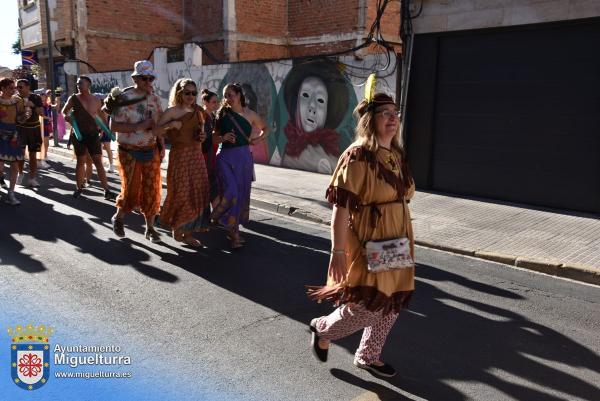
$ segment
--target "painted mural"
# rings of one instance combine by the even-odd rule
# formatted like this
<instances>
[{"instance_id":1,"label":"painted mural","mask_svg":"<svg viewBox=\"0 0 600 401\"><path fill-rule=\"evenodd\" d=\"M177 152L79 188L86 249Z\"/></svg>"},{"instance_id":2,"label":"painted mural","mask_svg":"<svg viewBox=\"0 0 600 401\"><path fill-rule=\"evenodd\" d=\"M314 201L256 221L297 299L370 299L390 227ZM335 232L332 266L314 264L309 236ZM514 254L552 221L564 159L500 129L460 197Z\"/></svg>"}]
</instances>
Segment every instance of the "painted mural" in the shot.
<instances>
[{"instance_id":1,"label":"painted mural","mask_svg":"<svg viewBox=\"0 0 600 401\"><path fill-rule=\"evenodd\" d=\"M276 109L277 92L272 77L264 64L234 64L229 70L220 84L217 93L221 95L226 84L229 83L240 83L243 89L247 105L250 109L256 112L264 119L266 124L270 127L271 133L267 139L261 143L251 146L251 150L254 161L259 163L268 164L277 144L276 139L276 126L274 123L273 115ZM252 137L256 137L260 134L260 130L253 128Z\"/></svg>"},{"instance_id":2,"label":"painted mural","mask_svg":"<svg viewBox=\"0 0 600 401\"><path fill-rule=\"evenodd\" d=\"M353 126L352 111L357 104L356 95L349 81L341 71L338 63L327 60L296 63L287 75L279 92L278 113L278 149L282 166L331 174L335 167L340 154L353 140Z\"/></svg>"},{"instance_id":3,"label":"painted mural","mask_svg":"<svg viewBox=\"0 0 600 401\"><path fill-rule=\"evenodd\" d=\"M294 61L284 60L266 63L244 63L202 66L193 65L191 60L155 66L156 75L155 92L162 100L166 108L169 89L178 78L188 77L196 81L200 89L207 88L222 96L222 90L227 83L238 82L242 84L249 107L260 115L272 131L265 142L251 147L255 162L329 174L334 170L339 155L352 143L354 136L354 124L352 111L364 94L364 78L366 69L379 68L377 57L367 56L359 60L349 55L336 60L326 59ZM126 87L132 85L129 71L91 74L93 92L107 93L114 86ZM396 80L395 65L390 65L380 76L377 89L395 96Z\"/></svg>"}]
</instances>

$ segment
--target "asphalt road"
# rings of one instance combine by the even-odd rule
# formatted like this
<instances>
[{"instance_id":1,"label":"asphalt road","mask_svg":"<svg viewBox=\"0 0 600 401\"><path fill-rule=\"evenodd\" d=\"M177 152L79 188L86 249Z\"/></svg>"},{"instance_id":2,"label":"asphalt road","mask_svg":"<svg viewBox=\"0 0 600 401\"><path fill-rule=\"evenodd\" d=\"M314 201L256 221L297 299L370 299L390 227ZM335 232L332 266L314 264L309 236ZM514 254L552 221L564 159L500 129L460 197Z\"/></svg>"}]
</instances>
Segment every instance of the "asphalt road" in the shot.
<instances>
[{"instance_id":1,"label":"asphalt road","mask_svg":"<svg viewBox=\"0 0 600 401\"><path fill-rule=\"evenodd\" d=\"M600 288L461 256L418 247L417 289L410 309L400 315L384 350L383 359L395 365L400 374L385 382L353 367L351 358L361 336L357 334L333 345L328 364L319 364L309 352L308 320L328 312L330 305L313 303L304 296L304 284L322 284L328 259L329 231L327 227L253 209L245 233L248 243L243 250L230 252L222 231L197 236L206 246L199 250L184 247L164 235L165 244L152 244L143 238L142 217L130 214L126 221L127 239L120 240L113 236L109 220L115 209L95 186L80 199L72 199L73 162L54 156L51 170L44 171L39 190L20 189L21 207L0 206L0 306L5 324L28 318L45 319L57 326L57 342L111 342L122 346L132 357L136 376L130 380L167 400L405 400L600 400ZM72 398L56 379L38 392L38 399L108 399L92 392ZM120 383L106 382L105 387L118 398L119 391L129 391ZM0 378L0 391L14 387L8 378Z\"/></svg>"}]
</instances>

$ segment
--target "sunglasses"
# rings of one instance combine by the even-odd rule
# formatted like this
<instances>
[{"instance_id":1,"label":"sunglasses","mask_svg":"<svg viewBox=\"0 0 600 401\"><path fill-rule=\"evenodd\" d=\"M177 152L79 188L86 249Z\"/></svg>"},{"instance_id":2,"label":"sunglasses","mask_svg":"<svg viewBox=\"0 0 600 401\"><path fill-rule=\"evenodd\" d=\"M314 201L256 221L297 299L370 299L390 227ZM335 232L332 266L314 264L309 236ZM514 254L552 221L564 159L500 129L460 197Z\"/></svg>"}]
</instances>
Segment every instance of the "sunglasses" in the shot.
<instances>
[{"instance_id":1,"label":"sunglasses","mask_svg":"<svg viewBox=\"0 0 600 401\"><path fill-rule=\"evenodd\" d=\"M18 88L20 90L25 88L25 86L17 86L17 90Z\"/></svg>"},{"instance_id":2,"label":"sunglasses","mask_svg":"<svg viewBox=\"0 0 600 401\"><path fill-rule=\"evenodd\" d=\"M184 91L182 92L184 96L190 96L190 95L195 97L196 95L197 97L198 93L197 91Z\"/></svg>"},{"instance_id":3,"label":"sunglasses","mask_svg":"<svg viewBox=\"0 0 600 401\"><path fill-rule=\"evenodd\" d=\"M139 76L140 79L146 82L153 82L155 79L155 77L151 76Z\"/></svg>"}]
</instances>

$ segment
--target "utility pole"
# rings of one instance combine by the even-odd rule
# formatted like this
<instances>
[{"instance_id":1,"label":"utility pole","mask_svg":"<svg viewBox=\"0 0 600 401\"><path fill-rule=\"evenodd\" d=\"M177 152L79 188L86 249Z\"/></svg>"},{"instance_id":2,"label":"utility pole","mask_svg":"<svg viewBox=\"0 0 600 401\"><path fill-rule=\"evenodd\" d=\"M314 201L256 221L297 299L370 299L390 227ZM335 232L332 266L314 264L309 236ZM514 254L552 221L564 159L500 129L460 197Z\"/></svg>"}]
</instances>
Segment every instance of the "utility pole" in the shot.
<instances>
[{"instance_id":1,"label":"utility pole","mask_svg":"<svg viewBox=\"0 0 600 401\"><path fill-rule=\"evenodd\" d=\"M55 104L55 93L54 70L54 62L52 41L52 37L50 19L50 15L48 1L50 0L44 0L45 14L47 35L48 55L48 74L49 82L51 93L51 104ZM55 147L59 147L60 145L58 140L56 115L59 111L57 109L56 113L52 113L53 125L53 143Z\"/></svg>"}]
</instances>

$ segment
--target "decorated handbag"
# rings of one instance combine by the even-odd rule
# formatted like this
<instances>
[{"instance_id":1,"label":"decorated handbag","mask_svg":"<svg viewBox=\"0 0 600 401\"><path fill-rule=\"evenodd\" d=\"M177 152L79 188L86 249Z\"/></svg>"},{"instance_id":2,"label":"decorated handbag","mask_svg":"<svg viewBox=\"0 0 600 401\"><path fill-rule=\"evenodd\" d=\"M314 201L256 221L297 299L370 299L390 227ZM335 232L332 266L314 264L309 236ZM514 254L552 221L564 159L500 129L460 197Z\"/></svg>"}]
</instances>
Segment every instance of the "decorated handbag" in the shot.
<instances>
[{"instance_id":1,"label":"decorated handbag","mask_svg":"<svg viewBox=\"0 0 600 401\"><path fill-rule=\"evenodd\" d=\"M384 240L376 240L366 241L364 246L367 260L367 269L369 273L377 273L394 270L401 269L411 268L415 265L410 253L410 239L406 236ZM404 208L404 233L408 234L407 225L408 217L406 200L402 200ZM371 206L376 208L376 205Z\"/></svg>"}]
</instances>

